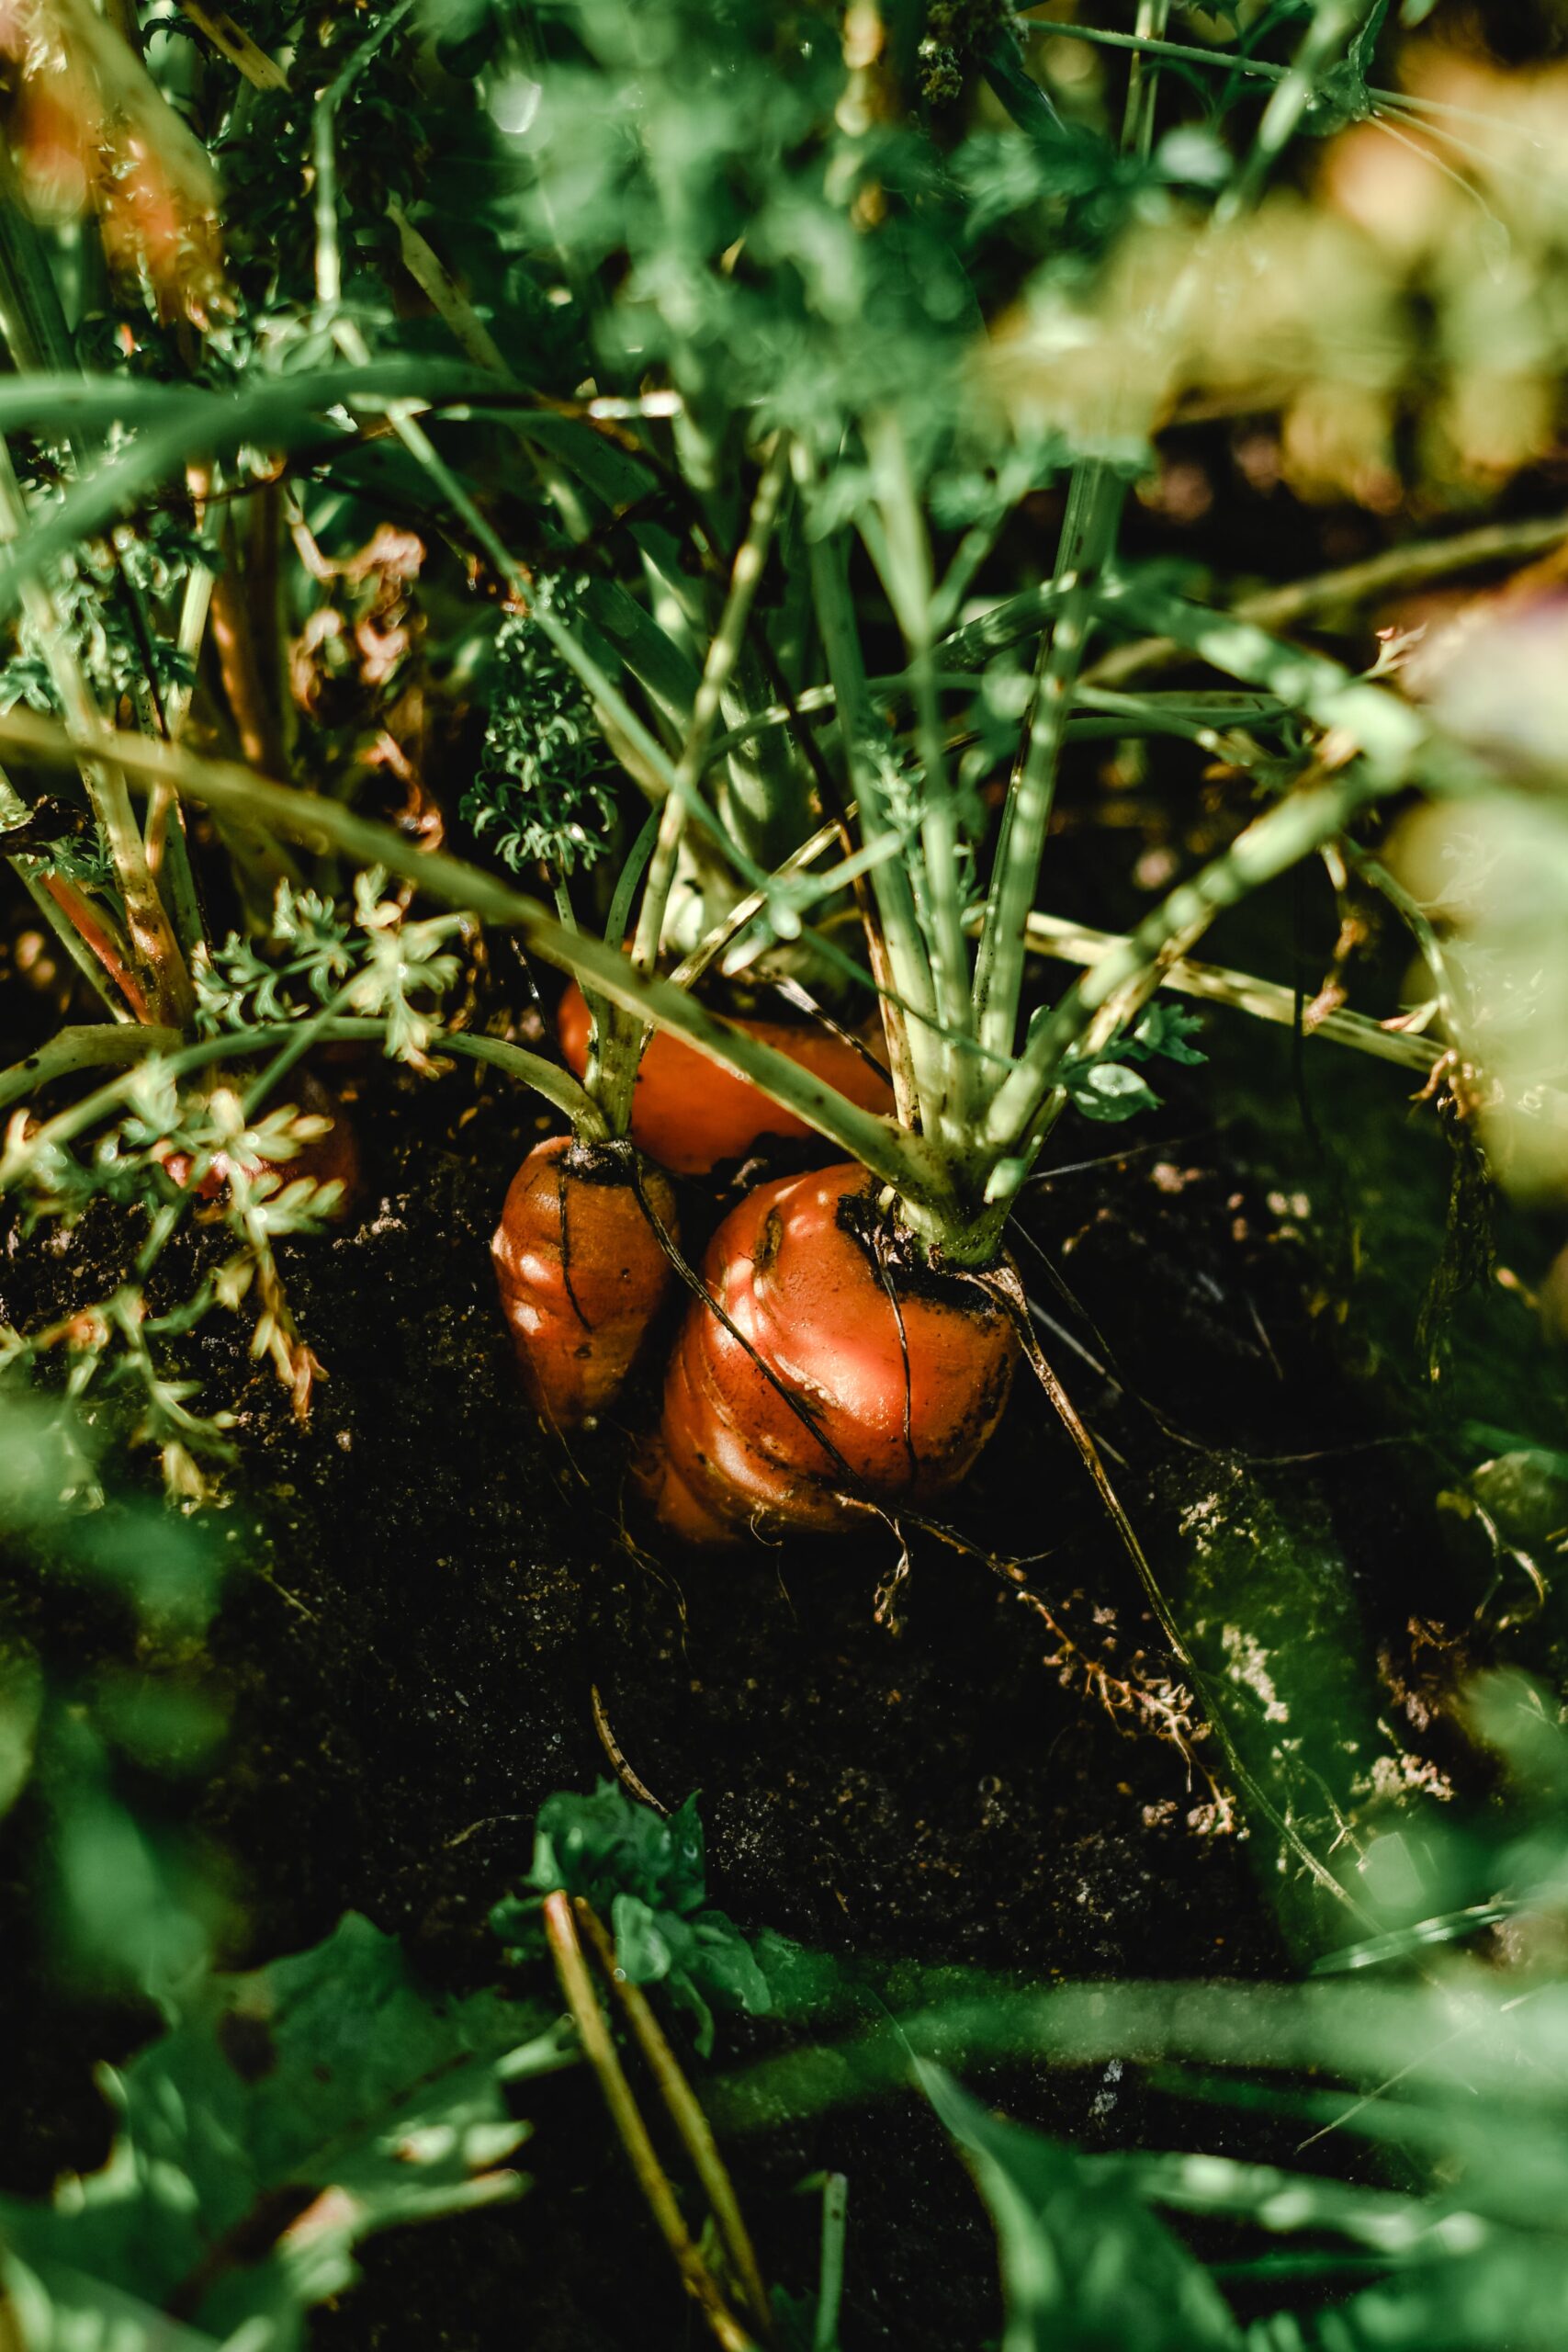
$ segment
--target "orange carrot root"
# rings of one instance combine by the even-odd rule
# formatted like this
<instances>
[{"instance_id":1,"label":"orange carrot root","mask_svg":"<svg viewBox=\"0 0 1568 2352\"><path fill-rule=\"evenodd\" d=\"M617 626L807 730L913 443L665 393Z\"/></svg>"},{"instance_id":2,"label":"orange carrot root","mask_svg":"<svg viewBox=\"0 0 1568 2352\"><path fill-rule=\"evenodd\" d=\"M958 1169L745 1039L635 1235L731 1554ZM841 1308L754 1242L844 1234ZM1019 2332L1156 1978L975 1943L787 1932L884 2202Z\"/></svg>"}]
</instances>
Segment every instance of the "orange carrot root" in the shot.
<instances>
[{"instance_id":1,"label":"orange carrot root","mask_svg":"<svg viewBox=\"0 0 1568 2352\"><path fill-rule=\"evenodd\" d=\"M305 1142L290 1159L275 1160L260 1158L246 1162L247 1174L273 1173L284 1186L308 1177L321 1186L335 1181L344 1188L331 1215L334 1221L343 1219L361 1192L361 1164L356 1135L351 1121L319 1081L305 1072L296 1085L299 1110L327 1122L322 1133ZM227 1154L218 1154L195 1189L199 1199L214 1200L223 1193L232 1170ZM176 1184L186 1183L191 1162L184 1152L169 1152L163 1162Z\"/></svg>"},{"instance_id":2,"label":"orange carrot root","mask_svg":"<svg viewBox=\"0 0 1568 2352\"><path fill-rule=\"evenodd\" d=\"M649 1481L660 1520L694 1543L736 1543L748 1530L841 1532L862 1521L865 1503L925 1503L964 1478L998 1422L1010 1391L1017 1344L1009 1317L991 1297L961 1280L896 1261L892 1236L875 1216L875 1180L849 1163L762 1185L741 1201L715 1234L704 1266L706 1284L756 1355L699 1299L688 1310L666 1379L660 1454Z\"/></svg>"},{"instance_id":3,"label":"orange carrot root","mask_svg":"<svg viewBox=\"0 0 1568 2352\"><path fill-rule=\"evenodd\" d=\"M748 1081L733 1075L669 1033L655 1031L643 1056L635 1087L631 1121L632 1138L663 1166L682 1174L706 1173L722 1161L744 1156L763 1134L797 1137L812 1132L806 1123L774 1103ZM732 1024L745 1034L781 1052L860 1105L881 1114L892 1109L888 1083L852 1047L832 1033L798 1023L749 1021ZM558 1029L564 1057L579 1078L586 1066L592 1016L576 981L568 985L558 1012Z\"/></svg>"},{"instance_id":4,"label":"orange carrot root","mask_svg":"<svg viewBox=\"0 0 1568 2352\"><path fill-rule=\"evenodd\" d=\"M536 1409L560 1430L576 1427L608 1406L619 1389L671 1284L671 1266L644 1208L643 1200L673 1239L677 1231L674 1191L663 1170L643 1160L634 1183L629 1154L555 1136L534 1148L513 1179L491 1249L503 1310L513 1338L526 1389Z\"/></svg>"}]
</instances>

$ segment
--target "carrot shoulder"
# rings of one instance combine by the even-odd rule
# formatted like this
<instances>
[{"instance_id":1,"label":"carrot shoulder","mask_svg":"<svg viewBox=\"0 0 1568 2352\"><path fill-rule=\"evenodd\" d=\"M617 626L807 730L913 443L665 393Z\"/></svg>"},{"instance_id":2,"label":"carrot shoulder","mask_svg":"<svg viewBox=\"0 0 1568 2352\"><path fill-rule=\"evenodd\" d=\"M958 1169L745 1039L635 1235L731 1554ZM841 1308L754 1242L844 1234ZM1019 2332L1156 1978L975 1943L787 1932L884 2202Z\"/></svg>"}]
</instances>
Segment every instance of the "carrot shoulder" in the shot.
<instances>
[{"instance_id":1,"label":"carrot shoulder","mask_svg":"<svg viewBox=\"0 0 1568 2352\"><path fill-rule=\"evenodd\" d=\"M744 1156L762 1134L800 1136L811 1132L806 1123L778 1106L756 1088L666 1032L655 1031L643 1056L635 1086L631 1121L633 1140L664 1166L682 1174L705 1173L724 1160ZM853 1047L829 1032L796 1023L738 1021L733 1026L790 1057L861 1106L880 1114L893 1107L889 1085ZM567 1063L580 1078L587 1062L591 1017L581 991L574 980L566 988L558 1012L558 1032Z\"/></svg>"}]
</instances>

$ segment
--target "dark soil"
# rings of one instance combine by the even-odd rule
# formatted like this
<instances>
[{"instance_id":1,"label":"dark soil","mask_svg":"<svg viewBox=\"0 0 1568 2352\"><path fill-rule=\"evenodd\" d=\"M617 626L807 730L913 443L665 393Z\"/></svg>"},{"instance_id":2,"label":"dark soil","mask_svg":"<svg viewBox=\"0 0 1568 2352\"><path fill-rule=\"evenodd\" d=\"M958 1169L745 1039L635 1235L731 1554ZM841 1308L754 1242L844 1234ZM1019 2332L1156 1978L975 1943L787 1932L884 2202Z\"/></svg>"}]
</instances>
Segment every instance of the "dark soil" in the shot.
<instances>
[{"instance_id":1,"label":"dark soil","mask_svg":"<svg viewBox=\"0 0 1568 2352\"><path fill-rule=\"evenodd\" d=\"M1290 1958L1256 1873L1273 1860L1257 1841L1204 1830L1205 1776L1132 1711L1111 1712L985 1554L1015 1558L1085 1656L1122 1675L1168 1670L1129 1566L1044 1399L1024 1384L961 1507L971 1555L919 1534L892 1631L875 1614L897 1547L882 1531L851 1543L679 1557L637 1519L627 1462L656 1402L648 1386L569 1457L536 1430L521 1400L494 1294L487 1246L507 1175L538 1132L525 1096L465 1069L433 1085L376 1065L349 1077L367 1181L353 1227L291 1253L290 1296L328 1371L306 1428L216 1317L196 1344L214 1399L238 1400L248 1486L232 1500L234 1537L252 1571L235 1575L211 1639L211 1670L232 1719L220 1767L192 1800L191 1824L226 1860L239 1904L231 1960L251 1962L319 1939L349 1907L398 1932L435 1981L459 1986L496 1975L488 1909L526 1870L539 1801L624 1766L667 1805L700 1791L714 1897L738 1918L831 1952L1013 1972L1036 1983L1076 1974L1269 1974ZM1339 1530L1367 1654L1399 1657L1417 1582L1426 1618L1443 1613L1427 1524L1398 1453L1368 1449L1368 1390L1348 1396L1324 1335L1322 1262L1201 1125L1197 1094L1119 1155L1115 1131L1075 1129L1087 1166L1032 1192L1019 1256L1028 1287L1067 1335L1045 1337L1158 1560L1198 1476L1235 1480L1254 1456ZM367 2249L365 2284L316 2327L336 2347L488 2345L500 2331L541 2347L688 2344L694 2325L585 2083L571 2075L539 2098L532 2193L516 2210L388 2239ZM950 2351L986 2335L995 2256L980 2207L930 2114L908 2100L812 2121L733 2152L767 2270L802 2289L813 2276L817 2203L789 2191L824 2165L849 2174L852 2221L847 2341ZM40 1982L25 1864L6 1890L7 2002L19 2065L3 2181L36 2192L60 2165L99 2162L107 2134L86 2058L122 2053L148 2027ZM1124 2144L1156 2128L1132 2079L1039 2070L1007 2083L1009 2104L1089 2146ZM85 1291L117 1236L89 1219L65 1251L15 1250L5 1306L24 1326ZM118 1624L80 1593L56 1600L78 1643L113 1643ZM720 2063L777 2041L775 2028L723 2029ZM1257 2128L1206 2119L1209 2144L1256 2145ZM1080 1306L1055 1296L1040 1250L1067 1271ZM1089 1368L1109 1339L1123 1385ZM721 1205L691 1194L689 1234Z\"/></svg>"}]
</instances>

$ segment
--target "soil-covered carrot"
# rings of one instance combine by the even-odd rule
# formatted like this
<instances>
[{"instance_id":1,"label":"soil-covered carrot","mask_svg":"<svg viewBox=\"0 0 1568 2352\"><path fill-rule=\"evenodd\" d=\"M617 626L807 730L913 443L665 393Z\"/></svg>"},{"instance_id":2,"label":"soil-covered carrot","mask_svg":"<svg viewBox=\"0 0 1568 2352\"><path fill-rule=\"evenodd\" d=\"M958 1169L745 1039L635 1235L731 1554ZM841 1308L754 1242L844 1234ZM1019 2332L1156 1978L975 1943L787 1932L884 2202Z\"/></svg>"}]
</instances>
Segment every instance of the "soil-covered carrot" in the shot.
<instances>
[{"instance_id":1,"label":"soil-covered carrot","mask_svg":"<svg viewBox=\"0 0 1568 2352\"><path fill-rule=\"evenodd\" d=\"M695 1542L731 1543L751 1529L841 1530L857 1522L856 1497L889 1504L930 1501L962 1480L998 1422L1010 1385L1017 1343L1007 1313L977 1285L915 1262L876 1208L877 1183L853 1163L761 1185L718 1227L705 1261L705 1284L736 1329L700 1299L689 1308L666 1380L660 1456L651 1479L658 1513L668 1526Z\"/></svg>"},{"instance_id":2,"label":"soil-covered carrot","mask_svg":"<svg viewBox=\"0 0 1568 2352\"><path fill-rule=\"evenodd\" d=\"M306 1072L294 1085L299 1109L318 1125L318 1130L307 1136L297 1153L286 1159L251 1159L246 1161L246 1173L253 1178L271 1172L283 1186L307 1177L321 1187L335 1181L342 1188L331 1216L340 1220L354 1204L361 1186L361 1162L355 1127L344 1112L317 1080ZM196 1186L197 1197L212 1201L222 1193L233 1170L227 1153L216 1156ZM190 1163L185 1152L172 1152L164 1162L176 1184L187 1180Z\"/></svg>"},{"instance_id":3,"label":"soil-covered carrot","mask_svg":"<svg viewBox=\"0 0 1568 2352\"><path fill-rule=\"evenodd\" d=\"M647 1213L651 1211L672 1238L677 1231L674 1190L663 1170L621 1148L584 1144L562 1135L549 1138L531 1150L512 1182L491 1248L502 1305L530 1396L539 1411L558 1429L572 1428L602 1410L616 1394L669 1291L672 1269Z\"/></svg>"},{"instance_id":4,"label":"soil-covered carrot","mask_svg":"<svg viewBox=\"0 0 1568 2352\"><path fill-rule=\"evenodd\" d=\"M655 1031L642 1057L633 1097L630 1134L637 1144L670 1170L685 1174L706 1173L722 1161L743 1156L763 1133L795 1137L811 1132L805 1122L770 1101L761 1091L666 1032ZM747 1035L787 1056L855 1103L879 1114L892 1110L892 1096L887 1081L852 1045L827 1030L795 1023L739 1021L733 1024ZM567 1063L581 1078L588 1059L591 1017L582 991L574 980L561 996L557 1027Z\"/></svg>"}]
</instances>

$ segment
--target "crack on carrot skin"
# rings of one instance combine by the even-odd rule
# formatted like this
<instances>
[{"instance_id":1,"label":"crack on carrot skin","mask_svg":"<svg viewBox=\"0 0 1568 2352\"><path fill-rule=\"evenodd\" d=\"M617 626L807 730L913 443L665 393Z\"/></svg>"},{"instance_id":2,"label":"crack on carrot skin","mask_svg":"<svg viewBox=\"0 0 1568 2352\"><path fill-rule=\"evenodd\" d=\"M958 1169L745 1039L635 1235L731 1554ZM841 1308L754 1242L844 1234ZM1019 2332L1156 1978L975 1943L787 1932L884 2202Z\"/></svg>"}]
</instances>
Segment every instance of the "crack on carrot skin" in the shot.
<instances>
[{"instance_id":1,"label":"crack on carrot skin","mask_svg":"<svg viewBox=\"0 0 1568 2352\"><path fill-rule=\"evenodd\" d=\"M914 1443L912 1422L912 1376L907 1329L902 1308L886 1256L885 1233L879 1227L874 1253L878 1272L894 1316L899 1344L903 1379L903 1437L912 1486L919 1482L920 1465Z\"/></svg>"},{"instance_id":2,"label":"crack on carrot skin","mask_svg":"<svg viewBox=\"0 0 1568 2352\"><path fill-rule=\"evenodd\" d=\"M593 1327L583 1313L572 1283L570 1262L571 1249L567 1198L567 1174L564 1156L557 1165L557 1194L562 1279L566 1294L579 1323L585 1331L592 1333Z\"/></svg>"}]
</instances>

